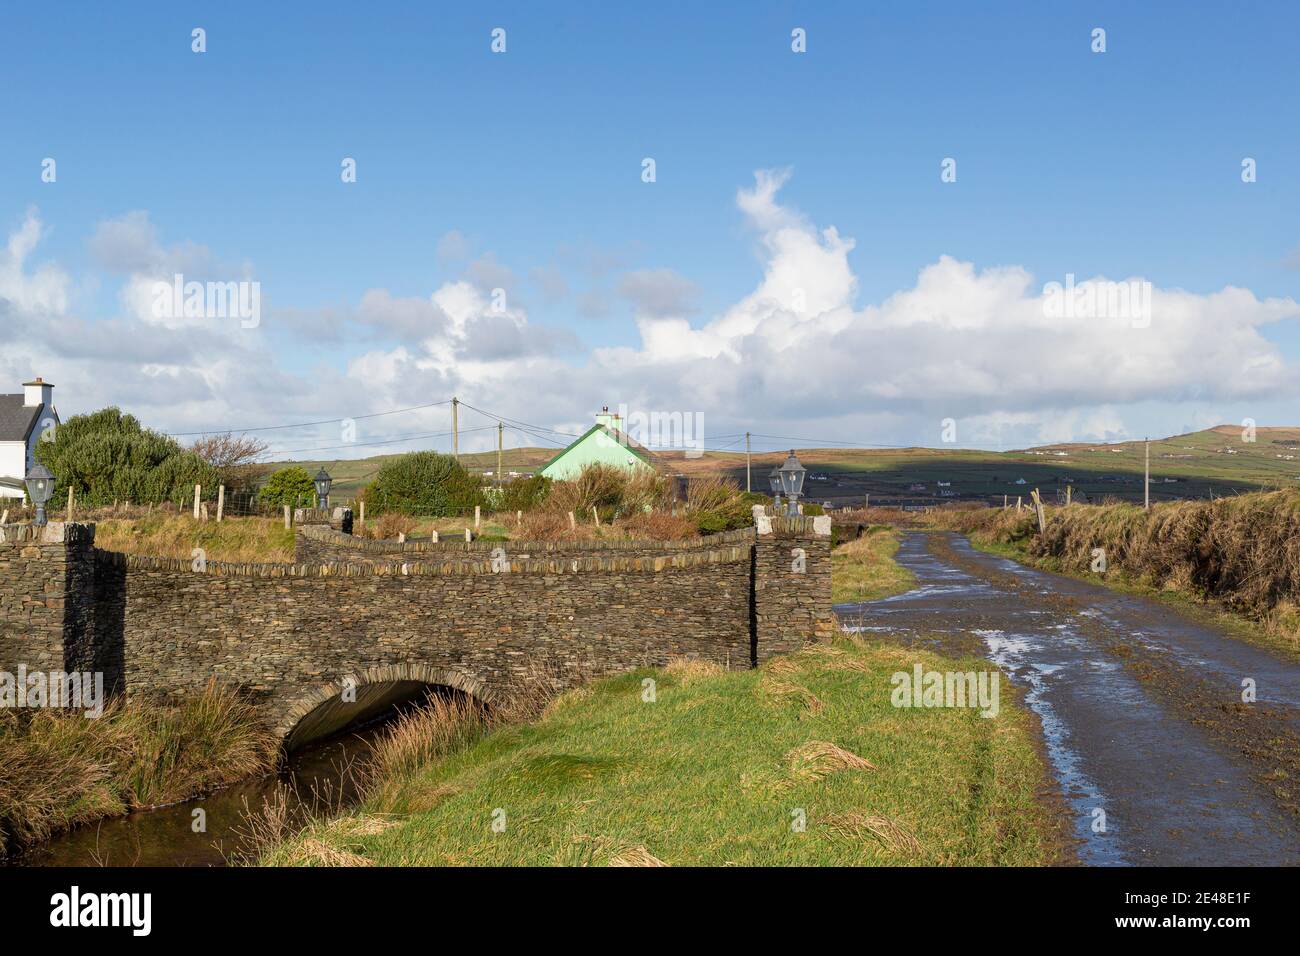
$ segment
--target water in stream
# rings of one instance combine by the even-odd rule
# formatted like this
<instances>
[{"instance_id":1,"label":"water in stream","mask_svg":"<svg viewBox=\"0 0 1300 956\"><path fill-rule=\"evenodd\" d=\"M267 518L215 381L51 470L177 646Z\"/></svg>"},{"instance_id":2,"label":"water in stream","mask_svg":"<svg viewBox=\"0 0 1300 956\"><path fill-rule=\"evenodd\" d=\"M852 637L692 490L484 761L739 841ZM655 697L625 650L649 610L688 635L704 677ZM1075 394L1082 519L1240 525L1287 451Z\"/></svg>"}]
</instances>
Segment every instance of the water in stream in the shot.
<instances>
[{"instance_id":1,"label":"water in stream","mask_svg":"<svg viewBox=\"0 0 1300 956\"><path fill-rule=\"evenodd\" d=\"M248 810L258 811L283 788L291 811L299 814L349 806L358 799L354 777L346 769L366 757L369 742L385 730L385 724L379 723L303 747L290 755L279 773L244 781L203 797L170 806L142 811L77 827L31 849L7 862L15 866L225 866L229 855L245 846L239 835L247 830L245 815ZM195 810L205 810L207 832L195 832Z\"/></svg>"}]
</instances>

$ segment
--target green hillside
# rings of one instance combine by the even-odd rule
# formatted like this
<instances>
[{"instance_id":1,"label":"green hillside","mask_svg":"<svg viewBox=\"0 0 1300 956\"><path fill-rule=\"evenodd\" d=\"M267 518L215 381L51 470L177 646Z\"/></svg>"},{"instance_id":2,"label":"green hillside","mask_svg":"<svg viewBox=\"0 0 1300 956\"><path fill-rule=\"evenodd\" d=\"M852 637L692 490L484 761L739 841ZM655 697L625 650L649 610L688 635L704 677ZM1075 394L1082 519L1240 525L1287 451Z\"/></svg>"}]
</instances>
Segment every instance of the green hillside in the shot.
<instances>
[{"instance_id":1,"label":"green hillside","mask_svg":"<svg viewBox=\"0 0 1300 956\"><path fill-rule=\"evenodd\" d=\"M1144 444L1138 441L1113 444L1065 443L1004 452L921 448L876 450L811 448L796 449L811 476L805 487L809 500L845 504L861 502L868 493L879 504L904 501L995 500L1025 496L1036 487L1049 497L1072 483L1075 495L1097 500L1105 497L1141 500ZM1155 440L1151 444L1152 500L1206 498L1265 488L1296 487L1300 476L1300 428L1258 428L1255 443L1243 442L1240 427L1221 426L1213 429ZM298 461L312 473L323 465L335 479L335 500L345 500L354 496L392 455L348 461ZM671 469L696 477L719 473L745 483L745 454L711 451L696 459L686 459L680 452L663 454ZM503 471L535 472L554 455L556 448L508 448L503 455ZM752 455L753 490L767 491L767 473L784 458L785 452ZM461 455L466 467L476 471L496 471L496 451Z\"/></svg>"}]
</instances>

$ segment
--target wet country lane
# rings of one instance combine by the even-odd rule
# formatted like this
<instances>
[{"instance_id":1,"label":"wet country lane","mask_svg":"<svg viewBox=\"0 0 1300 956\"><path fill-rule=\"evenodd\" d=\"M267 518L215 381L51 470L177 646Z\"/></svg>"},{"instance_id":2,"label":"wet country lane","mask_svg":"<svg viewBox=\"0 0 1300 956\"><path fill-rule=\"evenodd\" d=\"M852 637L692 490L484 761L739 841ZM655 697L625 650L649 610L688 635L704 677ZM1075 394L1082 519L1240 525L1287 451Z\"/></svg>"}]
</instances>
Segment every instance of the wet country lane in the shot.
<instances>
[{"instance_id":1,"label":"wet country lane","mask_svg":"<svg viewBox=\"0 0 1300 956\"><path fill-rule=\"evenodd\" d=\"M1294 770L1300 746L1300 665L1191 620L1160 603L1034 569L979 551L957 534L906 533L896 559L917 576L917 587L908 593L865 604L841 605L835 609L845 627L950 654L977 654L999 663L1024 692L1026 704L1039 716L1049 762L1070 811L1081 862L1096 865L1283 865L1300 863L1300 817L1297 813ZM1258 703L1241 704L1242 681L1254 680Z\"/></svg>"}]
</instances>

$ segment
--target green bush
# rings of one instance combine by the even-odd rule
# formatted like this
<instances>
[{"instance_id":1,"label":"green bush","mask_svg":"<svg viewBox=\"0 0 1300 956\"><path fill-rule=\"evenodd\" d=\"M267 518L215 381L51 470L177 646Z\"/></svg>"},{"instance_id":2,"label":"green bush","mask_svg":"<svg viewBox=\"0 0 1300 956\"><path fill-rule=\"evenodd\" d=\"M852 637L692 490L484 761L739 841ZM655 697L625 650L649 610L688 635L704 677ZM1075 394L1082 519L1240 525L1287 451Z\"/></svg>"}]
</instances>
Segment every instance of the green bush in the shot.
<instances>
[{"instance_id":1,"label":"green bush","mask_svg":"<svg viewBox=\"0 0 1300 956\"><path fill-rule=\"evenodd\" d=\"M517 478L501 486L492 504L498 510L505 512L528 511L542 504L550 492L551 480L541 475L535 475L528 478Z\"/></svg>"},{"instance_id":2,"label":"green bush","mask_svg":"<svg viewBox=\"0 0 1300 956\"><path fill-rule=\"evenodd\" d=\"M262 502L279 506L302 507L314 507L317 500L313 478L304 468L295 465L280 469L273 473L259 492L259 498Z\"/></svg>"},{"instance_id":3,"label":"green bush","mask_svg":"<svg viewBox=\"0 0 1300 956\"><path fill-rule=\"evenodd\" d=\"M54 429L52 439L38 442L35 458L49 468L56 478L56 494L65 495L71 486L79 503L91 508L127 500L138 503L190 502L196 483L212 490L220 482L217 470L169 437L143 427L137 419L112 406L87 415L74 416Z\"/></svg>"},{"instance_id":4,"label":"green bush","mask_svg":"<svg viewBox=\"0 0 1300 956\"><path fill-rule=\"evenodd\" d=\"M427 451L407 454L386 462L364 494L368 507L376 514L396 512L413 515L441 517L463 515L472 511L475 506L487 504L480 478L469 475L453 456Z\"/></svg>"}]
</instances>

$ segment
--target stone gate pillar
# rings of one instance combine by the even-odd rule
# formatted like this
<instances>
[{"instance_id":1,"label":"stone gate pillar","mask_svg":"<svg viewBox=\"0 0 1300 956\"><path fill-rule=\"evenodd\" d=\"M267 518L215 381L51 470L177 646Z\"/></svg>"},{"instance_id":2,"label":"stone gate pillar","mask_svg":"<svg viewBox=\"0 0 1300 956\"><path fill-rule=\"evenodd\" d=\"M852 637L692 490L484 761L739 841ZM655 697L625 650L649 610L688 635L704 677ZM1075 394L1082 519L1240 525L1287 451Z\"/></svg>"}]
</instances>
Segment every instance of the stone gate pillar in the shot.
<instances>
[{"instance_id":1,"label":"stone gate pillar","mask_svg":"<svg viewBox=\"0 0 1300 956\"><path fill-rule=\"evenodd\" d=\"M53 523L38 527L29 524L0 526L0 670L15 674L21 664L29 671L53 672L93 669L94 649L95 592L94 525Z\"/></svg>"},{"instance_id":2,"label":"stone gate pillar","mask_svg":"<svg viewBox=\"0 0 1300 956\"><path fill-rule=\"evenodd\" d=\"M829 516L794 518L756 515L757 530L753 566L753 616L755 624L756 662L760 663L775 654L795 652L807 642L829 639L834 634L835 624L831 608L831 520Z\"/></svg>"},{"instance_id":3,"label":"stone gate pillar","mask_svg":"<svg viewBox=\"0 0 1300 956\"><path fill-rule=\"evenodd\" d=\"M295 509L293 518L295 526L323 525L346 534L352 534L353 528L353 514L352 509L340 506L332 509L304 508Z\"/></svg>"}]
</instances>

